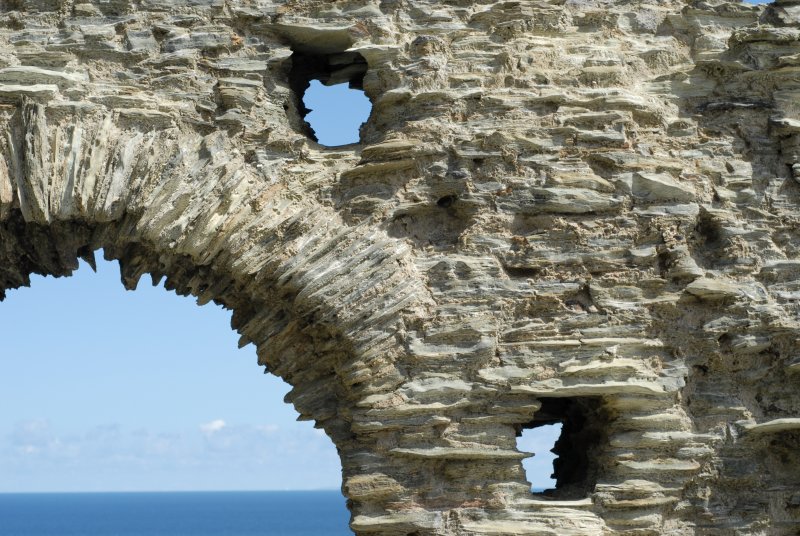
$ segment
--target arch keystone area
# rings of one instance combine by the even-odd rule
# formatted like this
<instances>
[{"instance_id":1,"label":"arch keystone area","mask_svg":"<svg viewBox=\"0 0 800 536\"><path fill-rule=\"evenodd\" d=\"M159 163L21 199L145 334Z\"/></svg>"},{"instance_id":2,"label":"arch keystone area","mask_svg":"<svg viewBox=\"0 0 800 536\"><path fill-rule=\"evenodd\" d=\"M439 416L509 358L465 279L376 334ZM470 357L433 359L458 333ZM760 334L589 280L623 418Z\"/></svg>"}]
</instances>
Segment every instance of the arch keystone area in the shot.
<instances>
[{"instance_id":1,"label":"arch keystone area","mask_svg":"<svg viewBox=\"0 0 800 536\"><path fill-rule=\"evenodd\" d=\"M120 262L123 284L133 289L141 275L166 276L166 288L231 308L233 328L257 347L259 363L294 386L287 400L328 434L338 447L356 535L490 535L794 534L800 525L800 472L796 446L800 399L797 394L800 276L800 81L800 12L794 0L756 6L729 2L644 1L634 4L587 2L233 1L206 0L70 2L55 0L13 0L0 6L0 291L28 285L31 272L66 277L98 248ZM309 138L299 86L320 75L359 83L374 104L358 144L327 149ZM587 475L560 469L571 488L532 495L516 444L517 433L538 423L565 420L587 448L559 442L564 460L580 459Z\"/></svg>"}]
</instances>

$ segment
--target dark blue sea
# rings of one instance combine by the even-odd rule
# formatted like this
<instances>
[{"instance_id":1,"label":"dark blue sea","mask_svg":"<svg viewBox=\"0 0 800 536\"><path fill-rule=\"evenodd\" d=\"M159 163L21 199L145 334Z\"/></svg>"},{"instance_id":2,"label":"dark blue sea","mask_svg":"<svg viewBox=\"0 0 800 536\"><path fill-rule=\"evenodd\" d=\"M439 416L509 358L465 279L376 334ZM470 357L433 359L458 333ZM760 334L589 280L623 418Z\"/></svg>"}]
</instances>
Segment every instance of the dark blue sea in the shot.
<instances>
[{"instance_id":1,"label":"dark blue sea","mask_svg":"<svg viewBox=\"0 0 800 536\"><path fill-rule=\"evenodd\" d=\"M343 496L337 491L310 491L306 492L188 492L166 493L82 493L0 494L0 536L353 536L348 527L349 517Z\"/></svg>"}]
</instances>

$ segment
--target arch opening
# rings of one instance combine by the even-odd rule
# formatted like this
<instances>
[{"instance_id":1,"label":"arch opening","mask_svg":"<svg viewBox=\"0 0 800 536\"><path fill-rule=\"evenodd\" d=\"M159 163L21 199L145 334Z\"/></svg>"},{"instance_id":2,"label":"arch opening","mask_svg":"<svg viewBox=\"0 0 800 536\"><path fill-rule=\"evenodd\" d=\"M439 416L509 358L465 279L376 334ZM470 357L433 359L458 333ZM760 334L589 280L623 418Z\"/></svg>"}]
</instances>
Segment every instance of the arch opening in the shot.
<instances>
[{"instance_id":1,"label":"arch opening","mask_svg":"<svg viewBox=\"0 0 800 536\"><path fill-rule=\"evenodd\" d=\"M197 308L190 300L171 297L161 289L139 285L136 293L123 293L111 262L95 263L90 250L82 252L87 259L68 281L34 276L30 289L12 291L0 306L0 324L17 327L4 333L3 365L6 372L0 380L0 402L11 410L0 431L0 471L5 474L0 491L206 491L321 488L332 490L339 488L341 471L336 450L328 438L309 424L296 422L297 413L280 399L289 387L273 376L264 376L242 355L233 355L237 337L221 323L230 315L218 307Z\"/></svg>"}]
</instances>

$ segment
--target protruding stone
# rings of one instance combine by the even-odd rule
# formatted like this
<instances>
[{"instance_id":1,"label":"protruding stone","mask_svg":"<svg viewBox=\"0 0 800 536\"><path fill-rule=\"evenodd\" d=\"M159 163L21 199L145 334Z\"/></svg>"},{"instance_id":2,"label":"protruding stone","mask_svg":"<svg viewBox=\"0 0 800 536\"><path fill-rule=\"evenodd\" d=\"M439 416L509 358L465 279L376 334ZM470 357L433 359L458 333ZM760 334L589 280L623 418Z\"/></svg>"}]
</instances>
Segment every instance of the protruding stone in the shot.
<instances>
[{"instance_id":1,"label":"protruding stone","mask_svg":"<svg viewBox=\"0 0 800 536\"><path fill-rule=\"evenodd\" d=\"M631 190L633 195L638 198L648 201L674 201L687 202L695 200L696 194L690 184L681 183L667 174L637 172L633 174Z\"/></svg>"},{"instance_id":2,"label":"protruding stone","mask_svg":"<svg viewBox=\"0 0 800 536\"><path fill-rule=\"evenodd\" d=\"M788 431L793 431L800 430L800 418L781 418L756 424L752 423L743 424L742 426L748 435L756 435L778 433Z\"/></svg>"},{"instance_id":3,"label":"protruding stone","mask_svg":"<svg viewBox=\"0 0 800 536\"><path fill-rule=\"evenodd\" d=\"M685 291L690 294L702 300L709 301L718 301L740 297L742 294L741 289L736 285L721 279L712 279L703 277L697 279L685 287Z\"/></svg>"}]
</instances>

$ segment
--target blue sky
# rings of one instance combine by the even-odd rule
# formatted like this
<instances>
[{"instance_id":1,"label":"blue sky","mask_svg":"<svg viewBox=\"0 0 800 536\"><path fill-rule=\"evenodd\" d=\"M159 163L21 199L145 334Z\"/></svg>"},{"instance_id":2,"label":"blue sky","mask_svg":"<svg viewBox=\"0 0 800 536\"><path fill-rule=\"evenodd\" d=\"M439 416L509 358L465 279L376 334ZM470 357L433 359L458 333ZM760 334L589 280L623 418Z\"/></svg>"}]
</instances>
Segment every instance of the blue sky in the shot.
<instances>
[{"instance_id":1,"label":"blue sky","mask_svg":"<svg viewBox=\"0 0 800 536\"><path fill-rule=\"evenodd\" d=\"M0 304L0 323L3 335L0 383L0 492L85 491L255 490L268 489L339 489L341 467L333 443L309 422L296 422L295 410L282 399L290 387L258 366L254 346L237 349L238 335L230 329L230 312L212 304L198 307L194 300L149 285L149 277L143 277L137 290L129 293L120 285L118 263L103 261L99 251L97 274L84 262L71 278L33 277L31 287L9 291L6 300ZM362 92L350 91L343 85L326 88L315 82L306 97L306 105L315 111L308 116L322 144L336 145L358 141L357 127L368 117L369 104ZM521 449L544 452L526 464L537 484L544 486L553 466L548 452L558 433L542 426L543 437L528 432L520 443Z\"/></svg>"},{"instance_id":2,"label":"blue sky","mask_svg":"<svg viewBox=\"0 0 800 536\"><path fill-rule=\"evenodd\" d=\"M246 489L337 489L340 485L340 465L332 442L309 422L295 422L295 409L281 401L289 387L274 376L262 374L252 345L237 351L238 336L229 328L230 313L212 304L199 307L191 300L151 286L145 277L135 292L126 292L120 283L117 262L100 262L97 275L85 264L71 278L33 277L32 287L11 292L0 306L0 325L5 326L0 388L0 491L64 491Z\"/></svg>"},{"instance_id":3,"label":"blue sky","mask_svg":"<svg viewBox=\"0 0 800 536\"><path fill-rule=\"evenodd\" d=\"M358 142L359 138L358 127L368 119L371 106L367 98L362 91L350 90L346 83L328 87L324 86L317 80L313 80L304 97L304 103L311 111L305 118L311 124L320 143L327 146L343 145Z\"/></svg>"}]
</instances>

